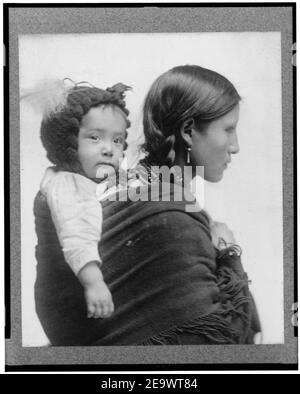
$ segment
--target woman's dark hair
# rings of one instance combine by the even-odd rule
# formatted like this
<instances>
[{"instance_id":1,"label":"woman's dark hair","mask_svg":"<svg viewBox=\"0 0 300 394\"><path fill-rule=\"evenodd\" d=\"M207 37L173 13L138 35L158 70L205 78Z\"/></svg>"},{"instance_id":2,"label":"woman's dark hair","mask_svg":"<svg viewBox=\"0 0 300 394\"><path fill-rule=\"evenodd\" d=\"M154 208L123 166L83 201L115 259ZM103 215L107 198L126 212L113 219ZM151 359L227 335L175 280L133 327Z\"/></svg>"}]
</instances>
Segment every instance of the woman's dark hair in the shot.
<instances>
[{"instance_id":1,"label":"woman's dark hair","mask_svg":"<svg viewBox=\"0 0 300 394\"><path fill-rule=\"evenodd\" d=\"M108 106L116 106L122 110L126 118L127 128L131 125L127 117L129 113L124 100L124 93L131 88L127 86L120 83L104 90L94 87L77 85L69 91L64 107L59 111L55 112L43 119L41 126L41 140L47 152L47 158L58 167L68 171L81 173L82 169L77 156L78 142L78 135L80 128L82 118L90 109L101 105ZM128 148L126 142L124 149Z\"/></svg>"},{"instance_id":2,"label":"woman's dark hair","mask_svg":"<svg viewBox=\"0 0 300 394\"><path fill-rule=\"evenodd\" d=\"M233 109L241 99L237 91L230 81L221 75L208 69L193 65L185 65L176 67L161 75L152 85L147 95L144 106L143 117L143 121L145 140L143 147L147 154L147 158L150 163L157 165L165 165L172 166L174 162L178 146L183 141L180 135L180 131L183 124L190 119L193 120L199 131L203 131L210 121L214 120L224 115Z\"/></svg>"}]
</instances>

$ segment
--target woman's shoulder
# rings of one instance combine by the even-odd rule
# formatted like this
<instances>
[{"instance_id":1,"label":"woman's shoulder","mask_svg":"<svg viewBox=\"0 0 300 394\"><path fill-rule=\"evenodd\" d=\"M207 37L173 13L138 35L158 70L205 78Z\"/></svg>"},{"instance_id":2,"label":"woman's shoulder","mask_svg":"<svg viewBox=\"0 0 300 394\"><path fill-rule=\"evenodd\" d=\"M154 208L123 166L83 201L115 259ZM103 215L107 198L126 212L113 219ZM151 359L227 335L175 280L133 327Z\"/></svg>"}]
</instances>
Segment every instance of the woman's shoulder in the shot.
<instances>
[{"instance_id":1,"label":"woman's shoulder","mask_svg":"<svg viewBox=\"0 0 300 394\"><path fill-rule=\"evenodd\" d=\"M185 203L181 202L172 202L170 203L163 203L161 207L153 207L152 209L156 216L167 222L169 226L170 231L181 231L184 229L185 232L194 231L194 230L205 233L205 235L211 238L210 231L209 220L206 212L202 209L195 208L195 210L191 209L190 211L186 207L192 208Z\"/></svg>"},{"instance_id":2,"label":"woman's shoulder","mask_svg":"<svg viewBox=\"0 0 300 394\"><path fill-rule=\"evenodd\" d=\"M198 206L195 202L190 202L182 199L178 201L170 198L164 200L161 193L156 200L146 199L144 194L139 194L134 202L128 198L124 201L109 201L101 202L103 210L104 225L111 228L115 226L119 228L127 229L138 222L141 226L146 223L150 230L156 228L152 231L159 231L160 224L168 223L168 227L163 226L167 232L177 231L181 228L200 228L210 237L209 219L205 211ZM148 190L148 197L150 197L151 190ZM147 191L143 189L144 193Z\"/></svg>"}]
</instances>

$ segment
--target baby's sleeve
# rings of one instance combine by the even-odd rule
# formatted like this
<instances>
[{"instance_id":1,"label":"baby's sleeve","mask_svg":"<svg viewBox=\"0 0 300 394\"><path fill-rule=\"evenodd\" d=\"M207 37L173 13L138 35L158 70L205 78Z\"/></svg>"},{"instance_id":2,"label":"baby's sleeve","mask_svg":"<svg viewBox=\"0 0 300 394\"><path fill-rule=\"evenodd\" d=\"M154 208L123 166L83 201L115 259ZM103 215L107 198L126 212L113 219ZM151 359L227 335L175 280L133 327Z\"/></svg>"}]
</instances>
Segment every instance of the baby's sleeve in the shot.
<instances>
[{"instance_id":1,"label":"baby's sleeve","mask_svg":"<svg viewBox=\"0 0 300 394\"><path fill-rule=\"evenodd\" d=\"M101 236L103 218L101 205L96 198L96 184L92 181L78 174L60 171L58 173L51 170L48 173L41 186L41 192L45 195L57 233L66 261L76 275L89 261L97 261L101 263L98 246Z\"/></svg>"}]
</instances>

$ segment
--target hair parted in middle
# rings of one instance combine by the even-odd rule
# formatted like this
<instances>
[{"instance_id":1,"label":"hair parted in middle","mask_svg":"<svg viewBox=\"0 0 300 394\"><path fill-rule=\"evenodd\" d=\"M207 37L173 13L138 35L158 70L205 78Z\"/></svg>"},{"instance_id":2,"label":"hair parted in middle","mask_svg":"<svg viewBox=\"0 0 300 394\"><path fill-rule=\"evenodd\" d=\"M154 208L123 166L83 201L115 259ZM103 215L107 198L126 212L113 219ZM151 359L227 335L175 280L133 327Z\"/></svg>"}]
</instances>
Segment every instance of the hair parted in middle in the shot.
<instances>
[{"instance_id":1,"label":"hair parted in middle","mask_svg":"<svg viewBox=\"0 0 300 394\"><path fill-rule=\"evenodd\" d=\"M184 123L190 120L195 124L199 132L204 131L206 126L212 121L230 112L238 103L241 99L237 91L231 82L223 76L211 70L195 65L186 65L176 67L168 71L157 78L152 85L145 99L143 114L143 121L145 140L143 147L146 152L148 161L154 165L162 165L173 166L176 154L179 144L184 144L180 131Z\"/></svg>"},{"instance_id":2,"label":"hair parted in middle","mask_svg":"<svg viewBox=\"0 0 300 394\"><path fill-rule=\"evenodd\" d=\"M101 106L116 106L123 112L128 128L130 127L130 123L127 117L129 113L124 100L125 92L132 88L121 83L119 83L105 90L91 86L81 86L79 83L70 89L66 98L66 102L60 110L51 112L50 114L43 118L41 126L41 140L47 152L47 158L60 169L73 172L82 173L82 168L77 156L78 142L78 136L83 116L87 114L91 108ZM127 148L127 143L125 142L124 150ZM127 139L127 130L125 136Z\"/></svg>"}]
</instances>

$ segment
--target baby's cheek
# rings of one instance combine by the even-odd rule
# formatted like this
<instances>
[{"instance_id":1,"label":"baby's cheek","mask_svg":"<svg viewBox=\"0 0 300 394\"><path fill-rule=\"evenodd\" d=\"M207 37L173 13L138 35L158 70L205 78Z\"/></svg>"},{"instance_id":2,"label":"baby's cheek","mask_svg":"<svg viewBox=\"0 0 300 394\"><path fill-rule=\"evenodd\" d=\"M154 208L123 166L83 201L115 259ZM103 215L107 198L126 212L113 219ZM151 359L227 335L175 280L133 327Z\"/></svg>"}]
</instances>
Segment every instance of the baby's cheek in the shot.
<instances>
[{"instance_id":1,"label":"baby's cheek","mask_svg":"<svg viewBox=\"0 0 300 394\"><path fill-rule=\"evenodd\" d=\"M116 163L114 163L117 169L119 168L124 158L123 151L123 149L121 152L117 152L119 153L115 155L115 159L114 162Z\"/></svg>"},{"instance_id":2,"label":"baby's cheek","mask_svg":"<svg viewBox=\"0 0 300 394\"><path fill-rule=\"evenodd\" d=\"M124 155L124 149L122 148L118 150L117 151L115 155L115 156L117 160L122 159L123 159Z\"/></svg>"}]
</instances>

